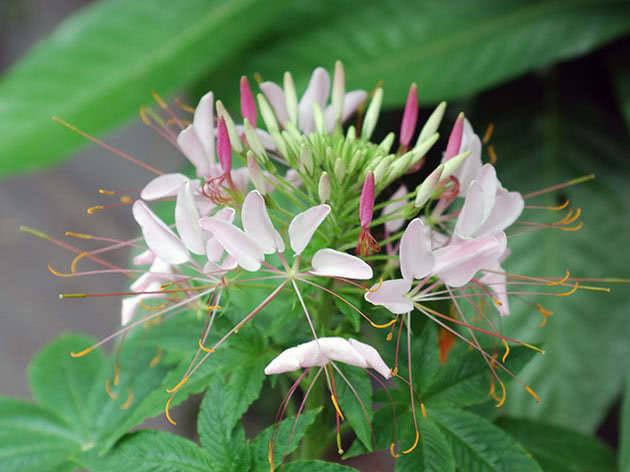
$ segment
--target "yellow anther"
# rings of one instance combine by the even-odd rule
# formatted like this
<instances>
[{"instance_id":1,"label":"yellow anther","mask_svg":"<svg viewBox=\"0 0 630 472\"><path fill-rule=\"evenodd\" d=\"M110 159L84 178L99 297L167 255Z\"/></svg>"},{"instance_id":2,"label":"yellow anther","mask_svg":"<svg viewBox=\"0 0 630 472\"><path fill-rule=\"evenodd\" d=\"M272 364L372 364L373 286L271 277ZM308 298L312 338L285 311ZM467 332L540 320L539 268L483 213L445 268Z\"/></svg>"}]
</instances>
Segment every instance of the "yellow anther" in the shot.
<instances>
[{"instance_id":1,"label":"yellow anther","mask_svg":"<svg viewBox=\"0 0 630 472\"><path fill-rule=\"evenodd\" d=\"M87 252L80 252L72 261L70 267L71 273L75 273L77 270L78 262L85 257L89 255L89 253Z\"/></svg>"},{"instance_id":2,"label":"yellow anther","mask_svg":"<svg viewBox=\"0 0 630 472\"><path fill-rule=\"evenodd\" d=\"M406 455L414 451L417 446L418 445L420 436L419 437L419 432L416 428L415 435L415 439L411 447L407 449L402 451L402 454Z\"/></svg>"},{"instance_id":3,"label":"yellow anther","mask_svg":"<svg viewBox=\"0 0 630 472\"><path fill-rule=\"evenodd\" d=\"M169 107L168 106L158 93L156 91L152 91L152 95L154 99L159 106L164 109L166 109Z\"/></svg>"},{"instance_id":4,"label":"yellow anther","mask_svg":"<svg viewBox=\"0 0 630 472\"><path fill-rule=\"evenodd\" d=\"M43 232L27 226L20 226L19 229L20 231L31 235L45 240L49 240L50 238L48 235Z\"/></svg>"},{"instance_id":5,"label":"yellow anther","mask_svg":"<svg viewBox=\"0 0 630 472\"><path fill-rule=\"evenodd\" d=\"M543 320L542 321L538 326L542 328L543 327L547 324L548 318L553 315L553 312L544 308L541 304L536 304L536 308L539 313L543 316Z\"/></svg>"},{"instance_id":6,"label":"yellow anther","mask_svg":"<svg viewBox=\"0 0 630 472\"><path fill-rule=\"evenodd\" d=\"M501 389L501 395L496 394L496 387L495 382L492 382L490 388L490 395L496 402L497 400L496 408L500 408L504 406L506 399L507 394L505 384L499 380L498 382Z\"/></svg>"},{"instance_id":7,"label":"yellow anther","mask_svg":"<svg viewBox=\"0 0 630 472\"><path fill-rule=\"evenodd\" d=\"M393 333L391 332L389 332L386 337L386 341L390 342L391 341L393 337Z\"/></svg>"},{"instance_id":8,"label":"yellow anther","mask_svg":"<svg viewBox=\"0 0 630 472\"><path fill-rule=\"evenodd\" d=\"M370 320L369 322L372 327L379 329L384 329L389 327L396 323L397 319L393 319L388 322L383 324L377 324Z\"/></svg>"},{"instance_id":9,"label":"yellow anther","mask_svg":"<svg viewBox=\"0 0 630 472\"><path fill-rule=\"evenodd\" d=\"M133 391L130 389L128 393L128 397L126 401L120 407L120 409L126 410L130 408L133 403L134 397Z\"/></svg>"},{"instance_id":10,"label":"yellow anther","mask_svg":"<svg viewBox=\"0 0 630 472\"><path fill-rule=\"evenodd\" d=\"M574 222L580 217L582 210L581 208L577 208L577 210L573 211L573 209L570 209L568 214L561 220L562 224L567 225L568 225Z\"/></svg>"},{"instance_id":11,"label":"yellow anther","mask_svg":"<svg viewBox=\"0 0 630 472\"><path fill-rule=\"evenodd\" d=\"M400 453L399 455L396 451L396 444L393 442L391 442L389 448L389 452L392 457L396 459L400 457Z\"/></svg>"},{"instance_id":12,"label":"yellow anther","mask_svg":"<svg viewBox=\"0 0 630 472\"><path fill-rule=\"evenodd\" d=\"M74 358L79 358L84 356L88 354L94 350L95 348L96 347L92 346L78 352L70 352L70 356Z\"/></svg>"},{"instance_id":13,"label":"yellow anther","mask_svg":"<svg viewBox=\"0 0 630 472\"><path fill-rule=\"evenodd\" d=\"M103 210L105 207L101 205L97 205L95 206L89 207L86 211L88 215L92 215L99 211Z\"/></svg>"},{"instance_id":14,"label":"yellow anther","mask_svg":"<svg viewBox=\"0 0 630 472\"><path fill-rule=\"evenodd\" d=\"M150 360L149 364L150 368L155 368L159 363L161 359L162 353L162 349L160 348L158 348L156 355Z\"/></svg>"},{"instance_id":15,"label":"yellow anther","mask_svg":"<svg viewBox=\"0 0 630 472\"><path fill-rule=\"evenodd\" d=\"M502 339L502 342L505 348L505 350L504 354L502 358L502 362L505 363L510 353L510 347L508 343L505 339Z\"/></svg>"},{"instance_id":16,"label":"yellow anther","mask_svg":"<svg viewBox=\"0 0 630 472\"><path fill-rule=\"evenodd\" d=\"M221 306L219 305L205 305L205 309L209 311L220 310L221 308Z\"/></svg>"},{"instance_id":17,"label":"yellow anther","mask_svg":"<svg viewBox=\"0 0 630 472\"><path fill-rule=\"evenodd\" d=\"M164 409L166 419L170 424L174 425L178 424L174 421L170 415L170 406L172 401L174 397L172 395L167 401L165 405L165 411Z\"/></svg>"},{"instance_id":18,"label":"yellow anther","mask_svg":"<svg viewBox=\"0 0 630 472\"><path fill-rule=\"evenodd\" d=\"M104 188L99 188L98 191L98 193L102 195L106 195L111 196L116 194L116 192L110 190L102 189Z\"/></svg>"},{"instance_id":19,"label":"yellow anther","mask_svg":"<svg viewBox=\"0 0 630 472\"><path fill-rule=\"evenodd\" d=\"M185 376L183 376L179 383L172 388L168 389L166 389L166 392L170 394L175 393L183 386L188 382L189 378L186 374Z\"/></svg>"},{"instance_id":20,"label":"yellow anther","mask_svg":"<svg viewBox=\"0 0 630 472\"><path fill-rule=\"evenodd\" d=\"M80 239L84 239L88 240L93 238L93 236L88 234L75 232L70 231L66 231L64 234L68 237L72 237Z\"/></svg>"},{"instance_id":21,"label":"yellow anther","mask_svg":"<svg viewBox=\"0 0 630 472\"><path fill-rule=\"evenodd\" d=\"M59 294L59 299L77 299L86 298L87 296L86 294L82 293L63 293Z\"/></svg>"},{"instance_id":22,"label":"yellow anther","mask_svg":"<svg viewBox=\"0 0 630 472\"><path fill-rule=\"evenodd\" d=\"M489 142L493 134L494 130L494 125L491 121L491 123L489 123L485 131L482 139L482 143L485 145Z\"/></svg>"},{"instance_id":23,"label":"yellow anther","mask_svg":"<svg viewBox=\"0 0 630 472\"><path fill-rule=\"evenodd\" d=\"M141 106L139 110L139 114L142 122L146 125L149 126L151 125L151 121L147 114L146 109L144 106Z\"/></svg>"},{"instance_id":24,"label":"yellow anther","mask_svg":"<svg viewBox=\"0 0 630 472\"><path fill-rule=\"evenodd\" d=\"M584 224L581 220L578 224L572 227L561 227L558 229L564 230L562 231L575 232L579 231L583 228Z\"/></svg>"},{"instance_id":25,"label":"yellow anther","mask_svg":"<svg viewBox=\"0 0 630 472\"><path fill-rule=\"evenodd\" d=\"M423 402L420 402L421 413L424 418L428 417L427 416L427 414L425 406Z\"/></svg>"},{"instance_id":26,"label":"yellow anther","mask_svg":"<svg viewBox=\"0 0 630 472\"><path fill-rule=\"evenodd\" d=\"M120 203L127 205L133 203L133 199L130 196L124 195L119 198Z\"/></svg>"},{"instance_id":27,"label":"yellow anther","mask_svg":"<svg viewBox=\"0 0 630 472\"><path fill-rule=\"evenodd\" d=\"M564 209L569 206L570 202L570 200L568 199L564 201L565 202L559 205L549 207L549 210L556 211L558 211Z\"/></svg>"},{"instance_id":28,"label":"yellow anther","mask_svg":"<svg viewBox=\"0 0 630 472\"><path fill-rule=\"evenodd\" d=\"M392 368L390 372L392 377L396 377L398 372L398 368L397 367L393 367L395 368Z\"/></svg>"},{"instance_id":29,"label":"yellow anther","mask_svg":"<svg viewBox=\"0 0 630 472\"><path fill-rule=\"evenodd\" d=\"M335 395L333 394L331 394L331 400L336 411L336 412L342 421L345 421L345 418L340 408Z\"/></svg>"},{"instance_id":30,"label":"yellow anther","mask_svg":"<svg viewBox=\"0 0 630 472\"><path fill-rule=\"evenodd\" d=\"M529 386L527 385L525 385L525 387L527 391L536 401L536 402L540 403L541 400L537 393Z\"/></svg>"},{"instance_id":31,"label":"yellow anther","mask_svg":"<svg viewBox=\"0 0 630 472\"><path fill-rule=\"evenodd\" d=\"M198 345L201 350L207 353L214 353L216 349L212 348L208 348L205 346L204 345L202 340L200 338L198 341Z\"/></svg>"},{"instance_id":32,"label":"yellow anther","mask_svg":"<svg viewBox=\"0 0 630 472\"><path fill-rule=\"evenodd\" d=\"M497 160L497 156L493 145L489 145L487 149L489 157L489 161L492 165L496 164Z\"/></svg>"},{"instance_id":33,"label":"yellow anther","mask_svg":"<svg viewBox=\"0 0 630 472\"><path fill-rule=\"evenodd\" d=\"M72 274L63 273L58 271L55 269L49 264L48 265L48 270L54 275L58 277L72 277Z\"/></svg>"},{"instance_id":34,"label":"yellow anther","mask_svg":"<svg viewBox=\"0 0 630 472\"><path fill-rule=\"evenodd\" d=\"M260 84L265 81L264 80L262 74L259 72L255 72L253 75L254 80L259 84Z\"/></svg>"},{"instance_id":35,"label":"yellow anther","mask_svg":"<svg viewBox=\"0 0 630 472\"><path fill-rule=\"evenodd\" d=\"M555 280L550 281L545 284L548 286L556 286L563 285L570 277L570 272L569 270L565 270L565 274L561 279Z\"/></svg>"},{"instance_id":36,"label":"yellow anther","mask_svg":"<svg viewBox=\"0 0 630 472\"><path fill-rule=\"evenodd\" d=\"M194 113L196 109L187 104L183 102L180 99L176 98L175 101L176 106L180 108L180 109L189 113Z\"/></svg>"},{"instance_id":37,"label":"yellow anther","mask_svg":"<svg viewBox=\"0 0 630 472\"><path fill-rule=\"evenodd\" d=\"M118 395L112 391L110 381L109 379L106 379L105 384L105 390L110 399L115 400L118 398Z\"/></svg>"},{"instance_id":38,"label":"yellow anther","mask_svg":"<svg viewBox=\"0 0 630 472\"><path fill-rule=\"evenodd\" d=\"M503 304L497 297L493 296L491 296L492 299L494 304L499 307L503 305Z\"/></svg>"},{"instance_id":39,"label":"yellow anther","mask_svg":"<svg viewBox=\"0 0 630 472\"><path fill-rule=\"evenodd\" d=\"M558 294L558 296L565 297L571 296L571 295L575 294L579 287L579 282L576 281L572 288L568 291L563 293Z\"/></svg>"},{"instance_id":40,"label":"yellow anther","mask_svg":"<svg viewBox=\"0 0 630 472\"><path fill-rule=\"evenodd\" d=\"M118 365L116 362L116 364L114 367L114 385L118 386L120 379L120 370Z\"/></svg>"}]
</instances>

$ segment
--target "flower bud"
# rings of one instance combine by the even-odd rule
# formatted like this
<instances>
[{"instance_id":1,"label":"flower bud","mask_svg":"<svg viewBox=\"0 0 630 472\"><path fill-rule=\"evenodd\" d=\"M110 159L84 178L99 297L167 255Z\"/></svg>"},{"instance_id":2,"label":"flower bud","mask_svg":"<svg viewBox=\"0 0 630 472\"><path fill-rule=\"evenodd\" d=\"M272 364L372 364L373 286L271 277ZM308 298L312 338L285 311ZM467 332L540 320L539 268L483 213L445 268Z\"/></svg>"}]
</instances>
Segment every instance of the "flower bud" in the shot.
<instances>
[{"instance_id":1,"label":"flower bud","mask_svg":"<svg viewBox=\"0 0 630 472\"><path fill-rule=\"evenodd\" d=\"M432 113L424 125L419 135L418 139L416 143L416 148L420 145L428 138L434 134L438 129L445 112L446 106L446 102L441 102Z\"/></svg>"},{"instance_id":2,"label":"flower bud","mask_svg":"<svg viewBox=\"0 0 630 472\"><path fill-rule=\"evenodd\" d=\"M343 181L345 174L346 168L345 163L342 158L338 158L335 160L334 169L334 175L335 179L339 182Z\"/></svg>"},{"instance_id":3,"label":"flower bud","mask_svg":"<svg viewBox=\"0 0 630 472\"><path fill-rule=\"evenodd\" d=\"M257 98L263 120L267 129L271 134L275 132L279 132L279 126L276 118L267 100L263 94L258 94Z\"/></svg>"},{"instance_id":4,"label":"flower bud","mask_svg":"<svg viewBox=\"0 0 630 472\"><path fill-rule=\"evenodd\" d=\"M321 203L325 203L330 200L331 192L331 186L330 179L327 172L322 172L319 180L318 189L319 198Z\"/></svg>"},{"instance_id":5,"label":"flower bud","mask_svg":"<svg viewBox=\"0 0 630 472\"><path fill-rule=\"evenodd\" d=\"M415 83L410 86L401 123L400 136L400 144L403 149L407 149L408 147L416 127L418 112L418 101L416 84Z\"/></svg>"},{"instance_id":6,"label":"flower bud","mask_svg":"<svg viewBox=\"0 0 630 472\"><path fill-rule=\"evenodd\" d=\"M260 158L267 159L266 153L263 146L258 137L257 133L247 119L245 119L244 122L245 135L247 143L253 152Z\"/></svg>"},{"instance_id":7,"label":"flower bud","mask_svg":"<svg viewBox=\"0 0 630 472\"><path fill-rule=\"evenodd\" d=\"M343 65L339 60L335 64L335 69L333 82L332 99L332 108L335 126L341 123L344 102L345 88L345 75Z\"/></svg>"},{"instance_id":8,"label":"flower bud","mask_svg":"<svg viewBox=\"0 0 630 472\"><path fill-rule=\"evenodd\" d=\"M429 200L439 184L442 174L444 166L445 165L441 164L417 187L416 193L416 197L413 205L417 208L422 208Z\"/></svg>"},{"instance_id":9,"label":"flower bud","mask_svg":"<svg viewBox=\"0 0 630 472\"><path fill-rule=\"evenodd\" d=\"M383 89L379 87L375 91L367 110L363 124L361 135L364 139L369 140L373 132L377 122L379 115L383 97Z\"/></svg>"},{"instance_id":10,"label":"flower bud","mask_svg":"<svg viewBox=\"0 0 630 472\"><path fill-rule=\"evenodd\" d=\"M303 148L301 153L299 157L299 161L300 167L302 167L308 174L312 174L313 170L313 162L310 149Z\"/></svg>"},{"instance_id":11,"label":"flower bud","mask_svg":"<svg viewBox=\"0 0 630 472\"><path fill-rule=\"evenodd\" d=\"M446 150L444 156L443 160L447 161L457 155L460 151L463 133L464 123L464 114L460 113L457 118L453 126L448 142Z\"/></svg>"},{"instance_id":12,"label":"flower bud","mask_svg":"<svg viewBox=\"0 0 630 472\"><path fill-rule=\"evenodd\" d=\"M254 98L250 87L249 82L246 76L242 76L240 80L241 108L242 117L248 120L255 128L257 121L257 117L256 106Z\"/></svg>"},{"instance_id":13,"label":"flower bud","mask_svg":"<svg viewBox=\"0 0 630 472\"><path fill-rule=\"evenodd\" d=\"M292 76L288 71L284 75L283 81L286 104L287 111L289 116L289 121L295 125L297 125L298 119L298 104L297 95L294 82Z\"/></svg>"},{"instance_id":14,"label":"flower bud","mask_svg":"<svg viewBox=\"0 0 630 472\"><path fill-rule=\"evenodd\" d=\"M441 180L449 178L459 167L463 162L471 153L470 151L466 151L453 157L447 161L443 162L444 168L442 173Z\"/></svg>"},{"instance_id":15,"label":"flower bud","mask_svg":"<svg viewBox=\"0 0 630 472\"><path fill-rule=\"evenodd\" d=\"M224 118L220 115L217 125L217 153L219 161L224 173L228 175L231 173L232 165L232 149L226 124Z\"/></svg>"},{"instance_id":16,"label":"flower bud","mask_svg":"<svg viewBox=\"0 0 630 472\"><path fill-rule=\"evenodd\" d=\"M222 117L224 121L227 128L231 144L233 149L238 153L242 152L243 148L241 142L239 134L230 115L225 108L221 101L217 100L216 104L217 116Z\"/></svg>"},{"instance_id":17,"label":"flower bud","mask_svg":"<svg viewBox=\"0 0 630 472\"><path fill-rule=\"evenodd\" d=\"M369 226L372 220L375 200L375 178L374 173L368 172L364 181L360 198L360 206L359 210L361 227L365 228Z\"/></svg>"}]
</instances>

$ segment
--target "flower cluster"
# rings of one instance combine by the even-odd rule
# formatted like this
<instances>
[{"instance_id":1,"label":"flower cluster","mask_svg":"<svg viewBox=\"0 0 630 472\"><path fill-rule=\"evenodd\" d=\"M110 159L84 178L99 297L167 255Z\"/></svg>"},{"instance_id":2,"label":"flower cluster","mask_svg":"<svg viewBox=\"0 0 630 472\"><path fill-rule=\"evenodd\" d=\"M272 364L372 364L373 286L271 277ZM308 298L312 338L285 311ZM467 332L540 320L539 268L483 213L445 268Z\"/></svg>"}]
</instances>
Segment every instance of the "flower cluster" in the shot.
<instances>
[{"instance_id":1,"label":"flower cluster","mask_svg":"<svg viewBox=\"0 0 630 472\"><path fill-rule=\"evenodd\" d=\"M259 83L261 92L255 96L245 76L240 83L242 124L237 124L226 108L211 92L203 96L188 118L182 118L161 100L157 101L170 117L163 119L152 110L143 110L142 119L172 143L194 167L194 177L183 173L164 173L140 162L156 176L145 185L131 208L143 236L126 242L80 235L108 243L97 250L81 251L66 242L56 242L78 254L68 275L79 276L112 271L137 277L122 298L122 330L73 356L82 356L114 337L148 321L190 309L207 311L208 321L199 338L197 350L179 384L170 389L165 417L173 423L168 409L171 400L209 356L256 317L282 293L294 298L304 314L304 333L296 333L296 347L277 346L277 355L264 370L270 376L305 369L295 380L291 394L307 376L313 386L323 371L337 422L337 446L342 450L339 425L344 418L337 398L335 377L348 381L338 363L376 371L385 380L398 379L408 385L417 440L401 452L410 453L419 441L411 353L412 320L416 317L430 318L449 336L460 339L483 356L494 378L490 392L500 406L505 400L505 387L497 371L510 372L504 364L511 343L538 348L500 334L492 317L510 315L510 298L526 299L528 295L568 296L581 287L568 273L555 279L507 273L502 264L510 254L507 231L549 228L572 231L581 212L570 209L561 220L551 223L521 220L525 208L544 209L524 202L542 194L546 189L525 196L504 188L495 171L493 150L484 164L482 141L462 113L455 120L439 165L433 170L424 168L427 153L437 144L446 104L441 103L420 127L417 86L410 87L395 151L396 134L390 133L379 143L370 142L380 114L383 89L346 91L343 66L337 62L332 80L322 67L315 70L300 100L291 75L286 72L282 86L272 82ZM318 303L330 297L347 306L374 328L399 328L394 365L388 366L374 346L350 338L331 321L330 304ZM209 346L208 340L223 299L233 286L263 281L274 284L265 298ZM124 269L106 262L102 254L123 247L138 248L132 264L149 268ZM506 347L502 361L484 349L477 337L482 334L500 341ZM408 369L406 376L397 371L402 328L407 331ZM172 213L163 219L151 206L156 202L174 202ZM78 261L87 259L101 266L100 270L77 271ZM398 182L406 174L417 181L413 191ZM440 301L449 301L453 310L448 315L438 310ZM346 294L361 293L366 303L359 303ZM540 305L532 304L545 318L552 314ZM538 292L523 290L532 286L547 288ZM569 203L548 210L563 211ZM65 296L86 298L89 293ZM523 386L537 399L531 387Z\"/></svg>"}]
</instances>

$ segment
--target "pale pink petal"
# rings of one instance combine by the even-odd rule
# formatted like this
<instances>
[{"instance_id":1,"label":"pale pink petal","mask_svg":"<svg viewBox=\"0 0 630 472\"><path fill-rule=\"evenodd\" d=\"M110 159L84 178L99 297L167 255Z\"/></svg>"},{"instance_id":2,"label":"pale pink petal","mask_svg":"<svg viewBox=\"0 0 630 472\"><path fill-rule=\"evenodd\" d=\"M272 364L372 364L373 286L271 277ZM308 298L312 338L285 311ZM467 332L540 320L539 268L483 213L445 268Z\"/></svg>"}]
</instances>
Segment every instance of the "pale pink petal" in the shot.
<instances>
[{"instance_id":1,"label":"pale pink petal","mask_svg":"<svg viewBox=\"0 0 630 472\"><path fill-rule=\"evenodd\" d=\"M524 208L524 201L522 195L517 192L510 192L502 189L497 192L493 210L479 229L477 234L486 234L498 231L503 231L514 223L520 216Z\"/></svg>"},{"instance_id":2,"label":"pale pink petal","mask_svg":"<svg viewBox=\"0 0 630 472\"><path fill-rule=\"evenodd\" d=\"M181 264L190 261L190 256L188 251L183 243L167 225L152 212L144 202L137 200L133 206L133 215L135 219L140 226L147 246L159 257L165 261L173 265Z\"/></svg>"},{"instance_id":3,"label":"pale pink petal","mask_svg":"<svg viewBox=\"0 0 630 472\"><path fill-rule=\"evenodd\" d=\"M149 249L148 249L133 257L132 261L133 265L145 265L153 263L156 258L155 254Z\"/></svg>"},{"instance_id":4,"label":"pale pink petal","mask_svg":"<svg viewBox=\"0 0 630 472\"><path fill-rule=\"evenodd\" d=\"M178 134L177 141L180 148L189 161L192 163L196 170L197 176L202 177L207 177L210 175L211 163L208 159L202 144L192 124L190 125Z\"/></svg>"},{"instance_id":5,"label":"pale pink petal","mask_svg":"<svg viewBox=\"0 0 630 472\"><path fill-rule=\"evenodd\" d=\"M257 243L237 227L218 218L212 217L205 217L200 220L201 227L212 233L215 238L220 242L224 249L236 259L239 266L248 271L256 271L260 269L261 264L264 259L264 252Z\"/></svg>"},{"instance_id":6,"label":"pale pink petal","mask_svg":"<svg viewBox=\"0 0 630 472\"><path fill-rule=\"evenodd\" d=\"M405 185L401 185L395 193L390 198L390 200L401 200L388 204L383 210L383 216L395 215L401 217L396 219L387 221L385 223L385 228L388 233L393 233L399 230L404 225L405 219L401 212L399 211L407 202L403 198L409 193Z\"/></svg>"},{"instance_id":7,"label":"pale pink petal","mask_svg":"<svg viewBox=\"0 0 630 472\"><path fill-rule=\"evenodd\" d=\"M409 223L402 236L400 246L400 267L403 278L411 280L414 279L419 279L428 275L433 271L435 260L432 252L430 235L428 229L420 218L416 218Z\"/></svg>"},{"instance_id":8,"label":"pale pink petal","mask_svg":"<svg viewBox=\"0 0 630 472\"><path fill-rule=\"evenodd\" d=\"M199 224L200 217L192 191L191 185L188 181L180 190L178 194L175 209L175 221L177 230L181 239L187 248L195 254L201 255L205 253L205 237L204 232Z\"/></svg>"},{"instance_id":9,"label":"pale pink petal","mask_svg":"<svg viewBox=\"0 0 630 472\"><path fill-rule=\"evenodd\" d=\"M475 180L479 183L484 193L484 207L483 220L485 220L490 214L495 204L495 200L496 194L500 186L494 166L490 164L486 164L481 167Z\"/></svg>"},{"instance_id":10,"label":"pale pink petal","mask_svg":"<svg viewBox=\"0 0 630 472\"><path fill-rule=\"evenodd\" d=\"M140 307L141 307L142 301L149 299L164 298L166 294L140 294L140 295L123 298L121 302L121 323L123 326L128 324L133 318ZM146 291L159 291L162 285L158 282L154 282L145 288Z\"/></svg>"},{"instance_id":11,"label":"pale pink petal","mask_svg":"<svg viewBox=\"0 0 630 472\"><path fill-rule=\"evenodd\" d=\"M471 182L476 178L482 166L481 155L481 143L480 139L475 133L469 121L465 118L461 145L458 155L467 151L471 153L457 169L453 175L458 179L460 187L460 195L465 197Z\"/></svg>"},{"instance_id":12,"label":"pale pink petal","mask_svg":"<svg viewBox=\"0 0 630 472\"><path fill-rule=\"evenodd\" d=\"M232 180L237 189L243 193L247 192L249 181L250 181L249 174L247 167L241 167L236 169L232 170L231 175Z\"/></svg>"},{"instance_id":13,"label":"pale pink petal","mask_svg":"<svg viewBox=\"0 0 630 472\"><path fill-rule=\"evenodd\" d=\"M131 291L138 292L148 291L150 285L154 285L157 281L158 285L173 279L172 275L173 271L172 266L158 257L156 257L152 263L148 271L144 273L130 285Z\"/></svg>"},{"instance_id":14,"label":"pale pink petal","mask_svg":"<svg viewBox=\"0 0 630 472\"><path fill-rule=\"evenodd\" d=\"M454 230L454 234L461 238L473 238L484 220L486 199L485 193L478 181L473 181L469 187L464 203L456 222Z\"/></svg>"},{"instance_id":15,"label":"pale pink petal","mask_svg":"<svg viewBox=\"0 0 630 472\"><path fill-rule=\"evenodd\" d=\"M280 86L273 82L262 82L259 86L273 109L276 117L279 123L284 126L288 119L288 114L286 106L285 95L283 90Z\"/></svg>"},{"instance_id":16,"label":"pale pink petal","mask_svg":"<svg viewBox=\"0 0 630 472\"><path fill-rule=\"evenodd\" d=\"M395 279L384 281L376 284L365 293L364 298L369 302L375 305L383 306L391 312L395 314L402 314L410 312L414 309L413 303L408 296L412 283L411 279Z\"/></svg>"},{"instance_id":17,"label":"pale pink petal","mask_svg":"<svg viewBox=\"0 0 630 472\"><path fill-rule=\"evenodd\" d=\"M341 117L341 123L345 122L367 98L368 94L362 90L355 90L345 94L344 99L343 109ZM326 107L324 114L326 130L331 133L334 129L336 124L335 119L335 112L332 105Z\"/></svg>"},{"instance_id":18,"label":"pale pink petal","mask_svg":"<svg viewBox=\"0 0 630 472\"><path fill-rule=\"evenodd\" d=\"M214 135L215 131L214 116L214 102L213 93L209 92L201 98L195 111L193 119L193 127L205 154L205 161L210 165L215 165L215 154Z\"/></svg>"},{"instance_id":19,"label":"pale pink petal","mask_svg":"<svg viewBox=\"0 0 630 472\"><path fill-rule=\"evenodd\" d=\"M491 272L486 272L480 277L479 281L487 286L492 291L496 298L493 302L501 316L506 316L510 314L509 303L507 292L507 276L505 272L498 263L495 266L487 268Z\"/></svg>"},{"instance_id":20,"label":"pale pink petal","mask_svg":"<svg viewBox=\"0 0 630 472\"><path fill-rule=\"evenodd\" d=\"M297 347L293 347L283 351L277 356L265 367L264 372L267 375L279 374L294 371L301 368L301 360L300 353Z\"/></svg>"},{"instance_id":21,"label":"pale pink petal","mask_svg":"<svg viewBox=\"0 0 630 472\"><path fill-rule=\"evenodd\" d=\"M373 276L373 272L371 267L365 262L358 257L331 249L325 248L317 251L314 255L311 262L313 269L311 273L318 276L337 277L360 280L370 280Z\"/></svg>"},{"instance_id":22,"label":"pale pink petal","mask_svg":"<svg viewBox=\"0 0 630 472\"><path fill-rule=\"evenodd\" d=\"M241 212L242 225L246 234L256 241L266 254L271 254L277 252L283 252L285 248L282 238L273 225L267 210L264 199L260 193L254 190L248 193L244 201Z\"/></svg>"},{"instance_id":23,"label":"pale pink petal","mask_svg":"<svg viewBox=\"0 0 630 472\"><path fill-rule=\"evenodd\" d=\"M177 173L170 173L161 175L151 180L142 190L140 196L143 200L150 201L163 198L176 196L180 189L189 179L185 175Z\"/></svg>"},{"instance_id":24,"label":"pale pink petal","mask_svg":"<svg viewBox=\"0 0 630 472\"><path fill-rule=\"evenodd\" d=\"M371 368L377 372L386 379L391 378L391 369L386 364L378 352L375 348L365 343L363 343L354 339L349 339L350 344L365 360L369 368Z\"/></svg>"},{"instance_id":25,"label":"pale pink petal","mask_svg":"<svg viewBox=\"0 0 630 472\"><path fill-rule=\"evenodd\" d=\"M324 204L310 208L294 217L290 224L288 229L290 244L295 254L300 255L309 243L313 235L320 225L328 215L331 209L328 205Z\"/></svg>"},{"instance_id":26,"label":"pale pink petal","mask_svg":"<svg viewBox=\"0 0 630 472\"><path fill-rule=\"evenodd\" d=\"M368 367L367 361L358 353L346 339L339 337L323 337L313 341L308 344L313 344L317 347L319 347L326 357L331 360L340 362L357 367L366 368Z\"/></svg>"},{"instance_id":27,"label":"pale pink petal","mask_svg":"<svg viewBox=\"0 0 630 472\"><path fill-rule=\"evenodd\" d=\"M507 248L507 240L503 231L474 239L466 240L455 240L446 246L435 251L436 264L434 272L448 286L459 287L468 283L479 270L495 266Z\"/></svg>"},{"instance_id":28,"label":"pale pink petal","mask_svg":"<svg viewBox=\"0 0 630 472\"><path fill-rule=\"evenodd\" d=\"M321 110L324 110L330 91L330 80L328 72L320 66L314 70L307 88L302 97L299 104L299 126L302 131L307 134L313 131L314 127L313 104L315 103L319 106Z\"/></svg>"}]
</instances>

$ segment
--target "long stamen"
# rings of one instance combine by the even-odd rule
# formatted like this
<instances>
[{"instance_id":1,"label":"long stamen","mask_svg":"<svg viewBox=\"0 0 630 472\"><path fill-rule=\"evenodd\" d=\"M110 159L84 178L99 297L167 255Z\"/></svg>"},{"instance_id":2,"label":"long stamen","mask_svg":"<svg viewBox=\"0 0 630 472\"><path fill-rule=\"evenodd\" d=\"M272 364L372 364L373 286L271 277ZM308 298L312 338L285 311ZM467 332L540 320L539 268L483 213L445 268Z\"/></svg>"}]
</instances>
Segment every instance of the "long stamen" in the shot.
<instances>
[{"instance_id":1,"label":"long stamen","mask_svg":"<svg viewBox=\"0 0 630 472\"><path fill-rule=\"evenodd\" d=\"M407 359L408 367L409 389L412 415L415 432L415 439L412 445L408 448L402 451L402 454L407 455L414 451L419 443L420 435L416 414L414 394L412 367L411 344L411 313L408 313L406 322L407 334L407 349L408 353Z\"/></svg>"}]
</instances>

